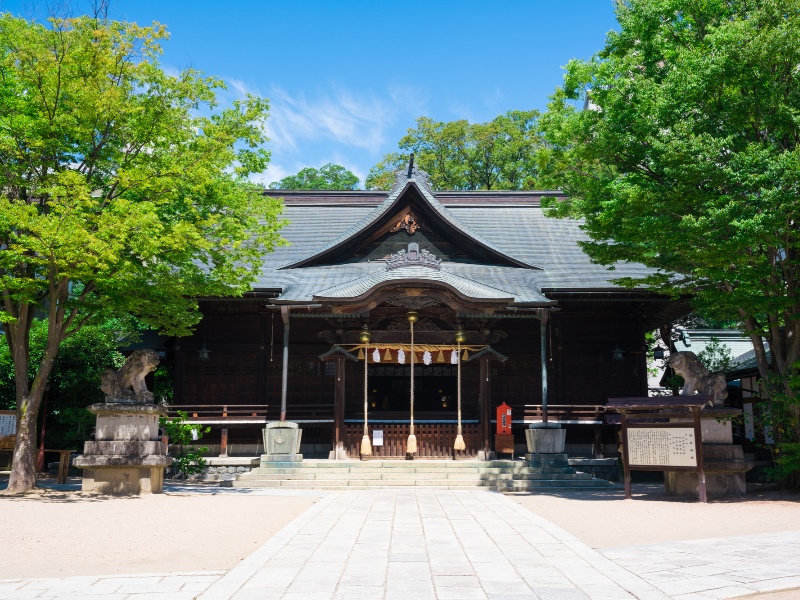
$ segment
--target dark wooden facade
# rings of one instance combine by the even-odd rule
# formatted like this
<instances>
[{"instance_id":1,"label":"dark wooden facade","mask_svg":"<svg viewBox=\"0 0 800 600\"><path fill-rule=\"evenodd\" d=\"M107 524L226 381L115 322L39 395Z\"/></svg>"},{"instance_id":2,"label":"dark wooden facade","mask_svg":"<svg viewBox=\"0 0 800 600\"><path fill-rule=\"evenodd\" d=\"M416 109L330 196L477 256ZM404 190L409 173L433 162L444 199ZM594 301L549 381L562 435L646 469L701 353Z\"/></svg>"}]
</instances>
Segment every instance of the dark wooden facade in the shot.
<instances>
[{"instance_id":1,"label":"dark wooden facade","mask_svg":"<svg viewBox=\"0 0 800 600\"><path fill-rule=\"evenodd\" d=\"M176 341L174 356L176 405L250 406L267 421L279 418L282 389L284 318L288 316L289 332L285 418L301 423L304 443L357 455L364 420L364 363L353 359L361 328L367 324L374 343L405 344L410 336L406 313L415 309L418 314L416 343L454 347L454 331L461 326L470 346L492 350L462 363L462 418L467 457L492 448L494 408L504 402L513 408L517 443L523 443L524 416L542 402L542 334L546 353L547 401L553 405L588 406L604 404L608 397L641 396L647 393L645 332L685 312L684 306L646 292L623 290L608 282L609 274L577 253L578 224L558 222L540 218L539 193L508 195L487 193L447 195L448 207L440 203L417 174L400 179L390 195L327 193L284 194L294 228L286 236L297 245L267 265L263 279L245 299L202 301L204 318L193 336ZM421 456L450 457L456 429L456 366L435 360L430 366L415 364L415 423ZM375 457L402 457L409 424L410 366L393 361L369 364L367 401L370 429L383 429L386 445L375 449ZM258 442L260 426L252 420L229 431L229 444ZM404 262L396 272L391 265L413 253L412 242L431 253L429 263ZM343 232L327 232L332 219L348 215L357 221ZM590 441L592 432L577 429L569 434L575 441ZM516 236L528 236L531 242L510 253ZM207 361L199 359L202 346L210 350ZM333 347L346 351L328 355Z\"/></svg>"}]
</instances>

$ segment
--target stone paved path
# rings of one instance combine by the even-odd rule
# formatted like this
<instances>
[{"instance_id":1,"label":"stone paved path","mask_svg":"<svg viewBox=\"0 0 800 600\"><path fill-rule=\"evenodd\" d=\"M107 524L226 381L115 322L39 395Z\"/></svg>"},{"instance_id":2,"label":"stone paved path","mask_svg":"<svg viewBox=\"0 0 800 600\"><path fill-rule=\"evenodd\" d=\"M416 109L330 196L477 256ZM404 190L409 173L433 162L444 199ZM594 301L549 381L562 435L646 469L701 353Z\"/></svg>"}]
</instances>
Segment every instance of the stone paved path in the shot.
<instances>
[{"instance_id":1,"label":"stone paved path","mask_svg":"<svg viewBox=\"0 0 800 600\"><path fill-rule=\"evenodd\" d=\"M200 597L204 600L235 599L328 600L332 599L409 600L483 599L502 600L570 600L665 599L669 597L557 527L501 495L484 491L452 491L429 489L388 489L373 491L345 491L331 494L215 583Z\"/></svg>"},{"instance_id":2,"label":"stone paved path","mask_svg":"<svg viewBox=\"0 0 800 600\"><path fill-rule=\"evenodd\" d=\"M615 600L623 598L693 600L723 599L761 591L800 587L800 531L641 546L597 552L559 528L498 493L482 491L454 491L430 489L387 489L330 493L230 571L52 579L34 578L0 580L0 599L103 598L113 600L253 599L444 600L449 599L534 600Z\"/></svg>"},{"instance_id":3,"label":"stone paved path","mask_svg":"<svg viewBox=\"0 0 800 600\"><path fill-rule=\"evenodd\" d=\"M82 598L90 598L94 600L118 600L156 598L163 600L193 600L226 572L215 572L205 571L192 573L152 574L141 574L122 576L77 576L62 578L40 578L6 579L0 580L0 599L7 600L27 599L47 600L67 598L74 600Z\"/></svg>"},{"instance_id":4,"label":"stone paved path","mask_svg":"<svg viewBox=\"0 0 800 600\"><path fill-rule=\"evenodd\" d=\"M636 574L677 600L713 600L770 591L800 587L800 531L784 532L667 543L607 550L604 554L621 566ZM800 598L800 588L795 597Z\"/></svg>"}]
</instances>

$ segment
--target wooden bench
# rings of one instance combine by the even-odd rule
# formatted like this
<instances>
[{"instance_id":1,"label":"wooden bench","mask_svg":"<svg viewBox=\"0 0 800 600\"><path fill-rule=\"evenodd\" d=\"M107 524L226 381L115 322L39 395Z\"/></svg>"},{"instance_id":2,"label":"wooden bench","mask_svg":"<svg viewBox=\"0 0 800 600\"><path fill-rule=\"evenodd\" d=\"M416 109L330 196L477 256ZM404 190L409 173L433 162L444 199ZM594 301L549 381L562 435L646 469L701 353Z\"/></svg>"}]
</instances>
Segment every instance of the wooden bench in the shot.
<instances>
[{"instance_id":1,"label":"wooden bench","mask_svg":"<svg viewBox=\"0 0 800 600\"><path fill-rule=\"evenodd\" d=\"M70 454L77 452L73 450L67 450L45 449L45 453L59 453L59 467L57 477L57 483L62 484L66 483L70 462Z\"/></svg>"}]
</instances>

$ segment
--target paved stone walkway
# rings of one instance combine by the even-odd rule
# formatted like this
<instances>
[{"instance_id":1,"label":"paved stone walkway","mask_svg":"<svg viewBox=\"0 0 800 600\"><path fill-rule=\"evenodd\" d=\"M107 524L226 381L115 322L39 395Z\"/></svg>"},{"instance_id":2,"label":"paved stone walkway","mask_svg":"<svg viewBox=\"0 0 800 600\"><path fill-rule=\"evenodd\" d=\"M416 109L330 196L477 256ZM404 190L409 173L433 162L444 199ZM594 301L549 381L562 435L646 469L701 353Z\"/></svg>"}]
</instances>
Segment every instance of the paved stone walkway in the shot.
<instances>
[{"instance_id":1,"label":"paved stone walkway","mask_svg":"<svg viewBox=\"0 0 800 600\"><path fill-rule=\"evenodd\" d=\"M51 579L33 578L0 580L0 599L100 598L113 600L270 599L468 600L473 599L502 600L614 600L628 598L647 600L703 600L730 598L759 591L800 587L800 532L746 536L595 551L561 529L500 494L480 490L386 489L331 492L229 572L209 572Z\"/></svg>"},{"instance_id":2,"label":"paved stone walkway","mask_svg":"<svg viewBox=\"0 0 800 600\"><path fill-rule=\"evenodd\" d=\"M346 491L330 494L199 596L204 600L229 599L329 600L333 599L408 600L484 599L501 600L570 600L665 599L669 597L557 527L499 494L484 491L410 490L387 489L374 491Z\"/></svg>"},{"instance_id":3,"label":"paved stone walkway","mask_svg":"<svg viewBox=\"0 0 800 600\"><path fill-rule=\"evenodd\" d=\"M649 545L607 550L605 556L649 582L676 600L712 600L800 587L800 532L793 531ZM800 588L795 596L800 599Z\"/></svg>"}]
</instances>

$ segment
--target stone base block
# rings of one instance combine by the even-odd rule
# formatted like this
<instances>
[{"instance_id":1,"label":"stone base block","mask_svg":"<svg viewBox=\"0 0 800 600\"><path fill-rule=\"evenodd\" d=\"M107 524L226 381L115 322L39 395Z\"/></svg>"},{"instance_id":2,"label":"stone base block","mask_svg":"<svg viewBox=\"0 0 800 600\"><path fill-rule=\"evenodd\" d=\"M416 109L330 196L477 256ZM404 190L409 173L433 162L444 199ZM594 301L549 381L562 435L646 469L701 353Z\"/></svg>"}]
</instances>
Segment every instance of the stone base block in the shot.
<instances>
[{"instance_id":1,"label":"stone base block","mask_svg":"<svg viewBox=\"0 0 800 600\"><path fill-rule=\"evenodd\" d=\"M752 467L744 458L742 447L737 445L710 444L703 446L703 459L706 482L707 495L711 498L734 497L746 495L745 473ZM699 481L696 473L667 471L664 476L666 494L678 496L697 497L699 492Z\"/></svg>"},{"instance_id":2,"label":"stone base block","mask_svg":"<svg viewBox=\"0 0 800 600\"><path fill-rule=\"evenodd\" d=\"M158 433L160 416L166 415L166 409L160 406L149 404L102 403L89 406L87 410L97 416L95 432L95 441L155 441L159 439Z\"/></svg>"},{"instance_id":3,"label":"stone base block","mask_svg":"<svg viewBox=\"0 0 800 600\"><path fill-rule=\"evenodd\" d=\"M530 428L526 430L525 429L528 453L533 454L552 454L563 453L565 446L566 430L559 428Z\"/></svg>"},{"instance_id":4,"label":"stone base block","mask_svg":"<svg viewBox=\"0 0 800 600\"><path fill-rule=\"evenodd\" d=\"M93 455L136 456L159 455L165 455L166 453L163 443L160 441L129 441L121 440L117 441L111 440L109 441L88 441L84 443L84 455L90 456Z\"/></svg>"},{"instance_id":5,"label":"stone base block","mask_svg":"<svg viewBox=\"0 0 800 600\"><path fill-rule=\"evenodd\" d=\"M264 451L266 455L290 455L299 454L302 432L297 423L280 421L267 423L266 428L262 430L264 443Z\"/></svg>"},{"instance_id":6,"label":"stone base block","mask_svg":"<svg viewBox=\"0 0 800 600\"><path fill-rule=\"evenodd\" d=\"M164 472L164 467L125 467L121 468L88 468L83 470L82 491L111 495L140 495L163 492Z\"/></svg>"},{"instance_id":7,"label":"stone base block","mask_svg":"<svg viewBox=\"0 0 800 600\"><path fill-rule=\"evenodd\" d=\"M260 466L270 466L275 463L284 462L301 463L303 460L303 454L263 454L260 459Z\"/></svg>"}]
</instances>

